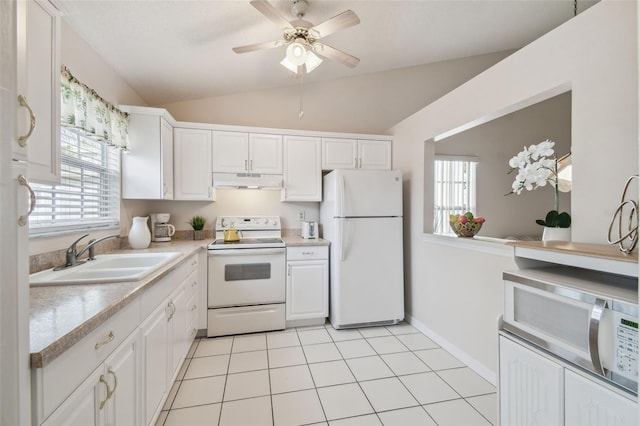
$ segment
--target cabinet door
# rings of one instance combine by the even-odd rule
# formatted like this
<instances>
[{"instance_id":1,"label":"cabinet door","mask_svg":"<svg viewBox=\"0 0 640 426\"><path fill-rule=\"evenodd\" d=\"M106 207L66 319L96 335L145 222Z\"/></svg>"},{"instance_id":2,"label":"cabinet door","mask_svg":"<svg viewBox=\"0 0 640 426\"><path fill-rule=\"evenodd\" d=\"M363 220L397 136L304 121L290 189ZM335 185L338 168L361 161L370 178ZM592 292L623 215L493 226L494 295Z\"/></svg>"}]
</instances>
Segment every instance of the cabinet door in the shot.
<instances>
[{"instance_id":1,"label":"cabinet door","mask_svg":"<svg viewBox=\"0 0 640 426\"><path fill-rule=\"evenodd\" d=\"M169 339L170 361L168 383L171 384L175 378L188 350L187 321L187 301L185 296L184 285L181 285L179 289L170 297L169 304L170 309L169 318Z\"/></svg>"},{"instance_id":2,"label":"cabinet door","mask_svg":"<svg viewBox=\"0 0 640 426\"><path fill-rule=\"evenodd\" d=\"M104 374L103 366L101 365L84 381L76 389L42 424L42 426L58 426L62 424L72 426L97 426L105 424L104 407L100 408L101 402L106 400L106 378Z\"/></svg>"},{"instance_id":3,"label":"cabinet door","mask_svg":"<svg viewBox=\"0 0 640 426\"><path fill-rule=\"evenodd\" d=\"M284 187L282 193L282 201L322 201L321 142L320 138L310 137L284 136Z\"/></svg>"},{"instance_id":4,"label":"cabinet door","mask_svg":"<svg viewBox=\"0 0 640 426\"><path fill-rule=\"evenodd\" d=\"M372 170L391 170L391 141L369 140L358 140L358 168Z\"/></svg>"},{"instance_id":5,"label":"cabinet door","mask_svg":"<svg viewBox=\"0 0 640 426\"><path fill-rule=\"evenodd\" d=\"M347 169L353 169L357 168L358 150L357 140L353 139L345 139L323 138L322 141L322 170Z\"/></svg>"},{"instance_id":6,"label":"cabinet door","mask_svg":"<svg viewBox=\"0 0 640 426\"><path fill-rule=\"evenodd\" d=\"M161 164L162 166L161 172L162 194L162 199L174 199L174 163L173 159L174 153L174 146L173 128L164 118L160 118L160 125Z\"/></svg>"},{"instance_id":7,"label":"cabinet door","mask_svg":"<svg viewBox=\"0 0 640 426\"><path fill-rule=\"evenodd\" d=\"M565 370L565 424L571 426L630 426L639 424L638 407L635 402L618 394L602 385L587 379L569 370Z\"/></svg>"},{"instance_id":8,"label":"cabinet door","mask_svg":"<svg viewBox=\"0 0 640 426\"><path fill-rule=\"evenodd\" d=\"M302 261L288 262L288 267L286 295L286 320L294 320L328 317L328 261L324 260L316 260L314 261Z\"/></svg>"},{"instance_id":9,"label":"cabinet door","mask_svg":"<svg viewBox=\"0 0 640 426\"><path fill-rule=\"evenodd\" d=\"M175 186L174 200L213 200L211 155L212 147L211 130L176 128L174 132L174 155L175 164L174 168Z\"/></svg>"},{"instance_id":10,"label":"cabinet door","mask_svg":"<svg viewBox=\"0 0 640 426\"><path fill-rule=\"evenodd\" d=\"M105 362L105 371L104 375L112 393L105 405L106 415L106 424L115 426L120 425L131 425L140 424L141 398L139 354L139 334L136 330Z\"/></svg>"},{"instance_id":11,"label":"cabinet door","mask_svg":"<svg viewBox=\"0 0 640 426\"><path fill-rule=\"evenodd\" d=\"M508 339L500 337L499 383L500 387L500 425L562 425L564 420L563 405L564 382L563 377L563 367Z\"/></svg>"},{"instance_id":12,"label":"cabinet door","mask_svg":"<svg viewBox=\"0 0 640 426\"><path fill-rule=\"evenodd\" d=\"M278 135L260 134L249 134L249 171L252 173L275 174L283 174L283 163L282 136Z\"/></svg>"},{"instance_id":13,"label":"cabinet door","mask_svg":"<svg viewBox=\"0 0 640 426\"><path fill-rule=\"evenodd\" d=\"M143 424L150 424L162 408L160 404L169 388L168 375L169 364L167 343L168 339L168 317L165 303L158 307L141 326L142 372L143 394L142 400L143 406Z\"/></svg>"},{"instance_id":14,"label":"cabinet door","mask_svg":"<svg viewBox=\"0 0 640 426\"><path fill-rule=\"evenodd\" d=\"M213 151L212 158L213 172L232 173L245 173L249 171L249 166L248 161L249 155L248 134L239 132L227 132L215 131L212 133L213 141Z\"/></svg>"},{"instance_id":15,"label":"cabinet door","mask_svg":"<svg viewBox=\"0 0 640 426\"><path fill-rule=\"evenodd\" d=\"M131 150L122 156L122 198L129 199L173 199L173 131L170 124L159 115L163 112L158 111L157 115L152 114L130 113L129 118L129 145Z\"/></svg>"},{"instance_id":16,"label":"cabinet door","mask_svg":"<svg viewBox=\"0 0 640 426\"><path fill-rule=\"evenodd\" d=\"M23 160L28 155L29 174L30 180L43 183L58 183L60 179L60 143L59 139L60 107L60 19L58 13L48 1L25 1L17 2L18 48L18 94L24 96L35 118L35 126L24 147L16 146L14 154ZM20 136L26 136L30 128L30 115L26 107L20 109L18 124L18 132Z\"/></svg>"}]
</instances>

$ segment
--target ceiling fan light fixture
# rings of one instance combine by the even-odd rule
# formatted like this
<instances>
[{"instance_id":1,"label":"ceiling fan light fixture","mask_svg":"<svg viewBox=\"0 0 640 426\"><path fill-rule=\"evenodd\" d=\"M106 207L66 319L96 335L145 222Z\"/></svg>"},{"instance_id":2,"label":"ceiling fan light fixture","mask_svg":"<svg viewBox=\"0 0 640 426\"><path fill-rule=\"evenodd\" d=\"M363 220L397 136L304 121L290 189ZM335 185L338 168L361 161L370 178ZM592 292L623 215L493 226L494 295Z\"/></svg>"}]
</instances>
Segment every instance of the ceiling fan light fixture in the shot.
<instances>
[{"instance_id":1,"label":"ceiling fan light fixture","mask_svg":"<svg viewBox=\"0 0 640 426\"><path fill-rule=\"evenodd\" d=\"M286 56L280 63L283 66L293 73L298 73L298 66L290 62Z\"/></svg>"},{"instance_id":2,"label":"ceiling fan light fixture","mask_svg":"<svg viewBox=\"0 0 640 426\"><path fill-rule=\"evenodd\" d=\"M303 65L307 57L307 51L305 46L297 41L292 43L287 47L286 54L286 59L291 63L297 66Z\"/></svg>"},{"instance_id":3,"label":"ceiling fan light fixture","mask_svg":"<svg viewBox=\"0 0 640 426\"><path fill-rule=\"evenodd\" d=\"M313 52L309 51L307 53L305 62L306 72L309 73L311 72L320 65L323 61L323 60L313 53Z\"/></svg>"}]
</instances>

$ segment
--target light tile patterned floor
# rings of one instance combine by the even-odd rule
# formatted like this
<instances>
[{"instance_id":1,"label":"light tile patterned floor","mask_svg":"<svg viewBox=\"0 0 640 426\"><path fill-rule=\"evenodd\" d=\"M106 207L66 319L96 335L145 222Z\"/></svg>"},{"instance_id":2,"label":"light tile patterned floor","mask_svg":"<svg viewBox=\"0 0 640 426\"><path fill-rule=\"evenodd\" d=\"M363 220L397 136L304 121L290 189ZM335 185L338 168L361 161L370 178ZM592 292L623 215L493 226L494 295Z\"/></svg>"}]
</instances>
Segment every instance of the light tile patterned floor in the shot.
<instances>
[{"instance_id":1,"label":"light tile patterned floor","mask_svg":"<svg viewBox=\"0 0 640 426\"><path fill-rule=\"evenodd\" d=\"M168 426L213 425L240 425L247 426L270 425L486 425L497 424L496 388L406 322L394 326L344 330L336 330L330 325L289 329L284 331L195 340L156 424Z\"/></svg>"}]
</instances>

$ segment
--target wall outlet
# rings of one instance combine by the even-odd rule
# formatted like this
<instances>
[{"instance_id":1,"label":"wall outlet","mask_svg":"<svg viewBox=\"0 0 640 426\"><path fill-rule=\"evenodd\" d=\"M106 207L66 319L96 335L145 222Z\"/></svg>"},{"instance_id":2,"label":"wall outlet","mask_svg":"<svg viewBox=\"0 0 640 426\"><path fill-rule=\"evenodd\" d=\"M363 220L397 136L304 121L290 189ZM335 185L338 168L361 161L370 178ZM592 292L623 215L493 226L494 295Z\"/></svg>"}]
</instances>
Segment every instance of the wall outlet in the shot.
<instances>
[{"instance_id":1,"label":"wall outlet","mask_svg":"<svg viewBox=\"0 0 640 426\"><path fill-rule=\"evenodd\" d=\"M303 210L299 211L298 215L299 221L304 221L305 219L305 212L306 211Z\"/></svg>"}]
</instances>

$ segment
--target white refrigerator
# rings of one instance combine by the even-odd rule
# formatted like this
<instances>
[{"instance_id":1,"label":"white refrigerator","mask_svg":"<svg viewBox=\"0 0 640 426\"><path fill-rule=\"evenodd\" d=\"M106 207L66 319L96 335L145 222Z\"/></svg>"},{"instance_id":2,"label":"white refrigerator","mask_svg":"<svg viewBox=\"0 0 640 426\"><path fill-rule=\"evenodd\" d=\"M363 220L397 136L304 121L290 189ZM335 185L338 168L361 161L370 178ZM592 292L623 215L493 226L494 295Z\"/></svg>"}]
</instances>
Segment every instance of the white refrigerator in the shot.
<instances>
[{"instance_id":1,"label":"white refrigerator","mask_svg":"<svg viewBox=\"0 0 640 426\"><path fill-rule=\"evenodd\" d=\"M321 204L320 217L323 228L323 238L330 241L330 320L335 329L368 326L395 324L404 318L403 230L402 205L402 175L399 171L336 170L325 175L323 185L323 200Z\"/></svg>"}]
</instances>

